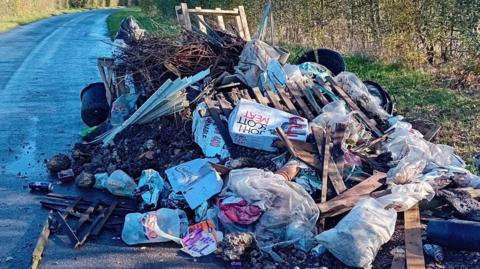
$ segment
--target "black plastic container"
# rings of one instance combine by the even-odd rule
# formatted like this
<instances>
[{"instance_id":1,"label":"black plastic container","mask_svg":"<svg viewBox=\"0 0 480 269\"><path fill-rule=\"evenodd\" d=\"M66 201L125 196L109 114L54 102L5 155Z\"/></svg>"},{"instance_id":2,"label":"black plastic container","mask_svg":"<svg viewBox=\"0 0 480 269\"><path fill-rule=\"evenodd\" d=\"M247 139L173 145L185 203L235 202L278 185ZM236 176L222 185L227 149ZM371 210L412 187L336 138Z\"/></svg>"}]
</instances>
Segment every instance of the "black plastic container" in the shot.
<instances>
[{"instance_id":1,"label":"black plastic container","mask_svg":"<svg viewBox=\"0 0 480 269\"><path fill-rule=\"evenodd\" d=\"M476 222L459 220L431 220L427 226L427 238L429 241L445 247L462 250L476 251L480 251L480 223Z\"/></svg>"},{"instance_id":2,"label":"black plastic container","mask_svg":"<svg viewBox=\"0 0 480 269\"><path fill-rule=\"evenodd\" d=\"M80 95L82 104L81 111L81 115L82 119L87 126L91 127L96 126L102 123L108 119L110 112L110 107L107 101L106 90L104 84L100 82L96 82L89 85L82 90Z\"/></svg>"}]
</instances>

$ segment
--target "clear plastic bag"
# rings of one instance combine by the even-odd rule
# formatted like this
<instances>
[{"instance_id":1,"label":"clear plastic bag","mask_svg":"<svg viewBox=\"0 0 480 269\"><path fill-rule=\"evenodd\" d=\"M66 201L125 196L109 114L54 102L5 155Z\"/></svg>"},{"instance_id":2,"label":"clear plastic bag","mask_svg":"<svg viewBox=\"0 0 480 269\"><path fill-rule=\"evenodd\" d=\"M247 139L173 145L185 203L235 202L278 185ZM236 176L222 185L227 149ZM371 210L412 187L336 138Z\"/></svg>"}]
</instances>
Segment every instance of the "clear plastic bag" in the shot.
<instances>
[{"instance_id":1,"label":"clear plastic bag","mask_svg":"<svg viewBox=\"0 0 480 269\"><path fill-rule=\"evenodd\" d=\"M146 191L142 192L141 195L142 199L145 204L150 206L156 208L159 198L165 188L165 180L161 177L159 173L153 169L147 169L143 170L141 176L139 180L138 189L146 188Z\"/></svg>"},{"instance_id":2,"label":"clear plastic bag","mask_svg":"<svg viewBox=\"0 0 480 269\"><path fill-rule=\"evenodd\" d=\"M114 195L121 196L131 197L137 187L137 186L133 179L127 174L121 170L115 170L109 177L105 177L105 173L95 175L96 178L95 187L101 189L106 189Z\"/></svg>"},{"instance_id":3,"label":"clear plastic bag","mask_svg":"<svg viewBox=\"0 0 480 269\"><path fill-rule=\"evenodd\" d=\"M366 268L371 268L372 264L378 251L383 244L389 241L394 232L397 215L397 212L393 209L384 209L384 204L372 198L368 198L359 202L335 227L316 236L317 241L328 249L334 256L347 265L352 266Z\"/></svg>"},{"instance_id":4,"label":"clear plastic bag","mask_svg":"<svg viewBox=\"0 0 480 269\"><path fill-rule=\"evenodd\" d=\"M307 251L312 247L316 221L319 216L319 210L312 198L301 186L293 182L286 181L282 176L254 168L231 170L229 177L227 188L250 203L261 208L264 212L258 221L255 225L254 232L256 238L261 249L271 254L274 259L281 260L279 256L273 252L272 247L279 246L293 245L298 248Z\"/></svg>"},{"instance_id":5,"label":"clear plastic bag","mask_svg":"<svg viewBox=\"0 0 480 269\"><path fill-rule=\"evenodd\" d=\"M348 72L342 72L336 76L335 80L352 99L358 103L367 111L377 116L382 120L387 120L390 115L381 107L381 101L377 98L369 93L368 89L363 83L355 74Z\"/></svg>"},{"instance_id":6,"label":"clear plastic bag","mask_svg":"<svg viewBox=\"0 0 480 269\"><path fill-rule=\"evenodd\" d=\"M386 207L395 209L397 212L401 212L405 211L409 209L415 205L420 201L425 199L429 201L435 196L435 191L431 185L424 181L406 184L400 185L394 185L390 188L391 194L390 194L377 198L377 202L378 201L386 206Z\"/></svg>"},{"instance_id":7,"label":"clear plastic bag","mask_svg":"<svg viewBox=\"0 0 480 269\"><path fill-rule=\"evenodd\" d=\"M162 208L158 210L145 213L131 213L126 215L121 237L124 242L128 245L132 245L148 243L155 243L173 241L180 244L181 238L188 232L188 220L185 212L179 209L172 209Z\"/></svg>"}]
</instances>

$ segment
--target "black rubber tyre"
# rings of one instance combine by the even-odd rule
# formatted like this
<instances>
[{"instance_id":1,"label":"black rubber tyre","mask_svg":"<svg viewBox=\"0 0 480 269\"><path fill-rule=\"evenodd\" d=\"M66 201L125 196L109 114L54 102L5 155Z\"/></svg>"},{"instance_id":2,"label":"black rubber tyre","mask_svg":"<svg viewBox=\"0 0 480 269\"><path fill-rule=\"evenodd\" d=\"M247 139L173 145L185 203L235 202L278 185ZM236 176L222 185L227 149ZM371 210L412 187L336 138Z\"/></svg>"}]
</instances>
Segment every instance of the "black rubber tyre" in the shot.
<instances>
[{"instance_id":1,"label":"black rubber tyre","mask_svg":"<svg viewBox=\"0 0 480 269\"><path fill-rule=\"evenodd\" d=\"M346 70L346 64L341 54L336 51L329 49L324 48L320 48L316 50L311 50L304 53L297 61L297 65L306 62L315 62L320 64L324 66L330 70L335 76L342 72ZM315 51L316 53L318 55L315 55Z\"/></svg>"}]
</instances>

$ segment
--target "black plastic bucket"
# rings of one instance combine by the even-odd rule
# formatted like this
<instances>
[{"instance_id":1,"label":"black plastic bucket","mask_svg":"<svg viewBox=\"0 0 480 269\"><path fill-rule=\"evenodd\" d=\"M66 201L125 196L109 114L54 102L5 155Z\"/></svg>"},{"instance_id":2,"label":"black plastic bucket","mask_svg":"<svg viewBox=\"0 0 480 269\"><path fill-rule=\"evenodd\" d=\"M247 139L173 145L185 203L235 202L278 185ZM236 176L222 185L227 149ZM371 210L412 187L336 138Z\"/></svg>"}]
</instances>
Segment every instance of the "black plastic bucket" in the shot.
<instances>
[{"instance_id":1,"label":"black plastic bucket","mask_svg":"<svg viewBox=\"0 0 480 269\"><path fill-rule=\"evenodd\" d=\"M106 90L104 84L100 82L96 82L89 85L82 90L80 95L82 104L81 109L81 117L83 121L87 126L91 127L96 126L102 123L108 119L110 112L110 108L108 104L106 94Z\"/></svg>"},{"instance_id":2,"label":"black plastic bucket","mask_svg":"<svg viewBox=\"0 0 480 269\"><path fill-rule=\"evenodd\" d=\"M463 250L480 251L480 223L476 222L459 220L431 220L427 226L427 239L432 242L446 247Z\"/></svg>"}]
</instances>

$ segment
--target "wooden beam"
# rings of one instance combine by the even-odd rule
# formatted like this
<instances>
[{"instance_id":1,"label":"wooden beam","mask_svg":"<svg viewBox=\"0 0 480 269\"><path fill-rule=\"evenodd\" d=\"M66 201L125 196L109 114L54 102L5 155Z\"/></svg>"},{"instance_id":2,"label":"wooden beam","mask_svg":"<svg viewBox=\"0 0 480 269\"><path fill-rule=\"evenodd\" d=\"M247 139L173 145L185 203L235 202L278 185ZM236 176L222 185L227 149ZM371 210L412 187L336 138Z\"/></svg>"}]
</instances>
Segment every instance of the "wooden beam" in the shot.
<instances>
[{"instance_id":1,"label":"wooden beam","mask_svg":"<svg viewBox=\"0 0 480 269\"><path fill-rule=\"evenodd\" d=\"M332 139L333 139L332 156L335 163L341 175L342 174L343 176L344 164L344 152L342 148L342 144L347 126L346 125L346 124L339 123L337 124L336 124L334 133Z\"/></svg>"},{"instance_id":2,"label":"wooden beam","mask_svg":"<svg viewBox=\"0 0 480 269\"><path fill-rule=\"evenodd\" d=\"M238 32L241 38L245 39L245 35L243 29L243 27L241 19L239 15L235 16L235 19L238 30ZM234 9L234 11L238 12L238 9Z\"/></svg>"},{"instance_id":3,"label":"wooden beam","mask_svg":"<svg viewBox=\"0 0 480 269\"><path fill-rule=\"evenodd\" d=\"M207 33L207 30L205 24L204 16L199 14L198 12L197 15L199 19L199 30L204 33ZM195 9L197 12L202 10L201 7L196 7Z\"/></svg>"},{"instance_id":4,"label":"wooden beam","mask_svg":"<svg viewBox=\"0 0 480 269\"><path fill-rule=\"evenodd\" d=\"M280 98L287 107L289 110L289 111L291 114L300 115L294 105L286 94L284 90L284 88L279 85L274 86L277 90L280 97Z\"/></svg>"},{"instance_id":5,"label":"wooden beam","mask_svg":"<svg viewBox=\"0 0 480 269\"><path fill-rule=\"evenodd\" d=\"M308 120L312 120L314 119L314 115L313 114L309 109L304 101L303 102L302 96L298 89L291 83L286 84L288 85L287 88L296 101L298 105L304 113L306 117Z\"/></svg>"},{"instance_id":6,"label":"wooden beam","mask_svg":"<svg viewBox=\"0 0 480 269\"><path fill-rule=\"evenodd\" d=\"M219 8L215 8L217 9L200 9L202 10L194 9L188 9L188 11L189 13L207 15L239 15L239 11L238 9L228 10L223 10Z\"/></svg>"},{"instance_id":7,"label":"wooden beam","mask_svg":"<svg viewBox=\"0 0 480 269\"><path fill-rule=\"evenodd\" d=\"M220 29L222 30L226 30L226 29L223 16L220 13L217 17L217 23ZM220 8L216 8L215 11L220 12L221 12L221 9Z\"/></svg>"},{"instance_id":8,"label":"wooden beam","mask_svg":"<svg viewBox=\"0 0 480 269\"><path fill-rule=\"evenodd\" d=\"M238 9L241 21L242 27L244 34L244 38L246 41L250 41L251 39L251 38L250 34L247 20L245 11L243 6L242 5L238 7Z\"/></svg>"},{"instance_id":9,"label":"wooden beam","mask_svg":"<svg viewBox=\"0 0 480 269\"><path fill-rule=\"evenodd\" d=\"M253 86L252 91L256 100L261 104L269 106L267 105L270 103L265 100L266 99L261 92L258 87L254 87Z\"/></svg>"},{"instance_id":10,"label":"wooden beam","mask_svg":"<svg viewBox=\"0 0 480 269\"><path fill-rule=\"evenodd\" d=\"M50 226L49 220L50 214L49 214L42 228L42 230L39 236L34 250L32 254L32 260L31 269L37 269L39 266L42 258L43 252L48 242L48 240L50 233L49 224Z\"/></svg>"},{"instance_id":11,"label":"wooden beam","mask_svg":"<svg viewBox=\"0 0 480 269\"><path fill-rule=\"evenodd\" d=\"M348 211L361 199L369 196L369 194L380 187L385 183L386 175L385 173L378 172L370 177L349 189L345 191L329 201L317 204L320 210L320 216L324 218L338 215Z\"/></svg>"},{"instance_id":12,"label":"wooden beam","mask_svg":"<svg viewBox=\"0 0 480 269\"><path fill-rule=\"evenodd\" d=\"M189 11L188 7L186 3L181 3L180 7L181 7L182 14L183 18L183 26L186 29L191 31L192 29L192 27L190 19Z\"/></svg>"},{"instance_id":13,"label":"wooden beam","mask_svg":"<svg viewBox=\"0 0 480 269\"><path fill-rule=\"evenodd\" d=\"M276 109L283 110L284 110L283 106L279 103L277 95L274 94L266 84L264 87L264 89L267 95L267 97Z\"/></svg>"},{"instance_id":14,"label":"wooden beam","mask_svg":"<svg viewBox=\"0 0 480 269\"><path fill-rule=\"evenodd\" d=\"M320 172L320 177L322 181L321 197L320 200L322 203L327 201L327 188L328 172L327 174L328 166L328 160L329 159L325 158L325 153L327 149L327 136L325 130L317 127L312 127L312 132L317 145L318 153L320 157L320 161L322 164L322 169Z\"/></svg>"},{"instance_id":15,"label":"wooden beam","mask_svg":"<svg viewBox=\"0 0 480 269\"><path fill-rule=\"evenodd\" d=\"M328 176L334 188L334 189L337 194L341 194L343 192L347 189L343 180L343 177L331 155L330 163L329 161L328 168Z\"/></svg>"},{"instance_id":16,"label":"wooden beam","mask_svg":"<svg viewBox=\"0 0 480 269\"><path fill-rule=\"evenodd\" d=\"M425 261L423 252L422 237L422 229L420 221L420 217L419 208L418 204L404 212L405 239L406 255L406 259L407 269L425 269Z\"/></svg>"}]
</instances>

